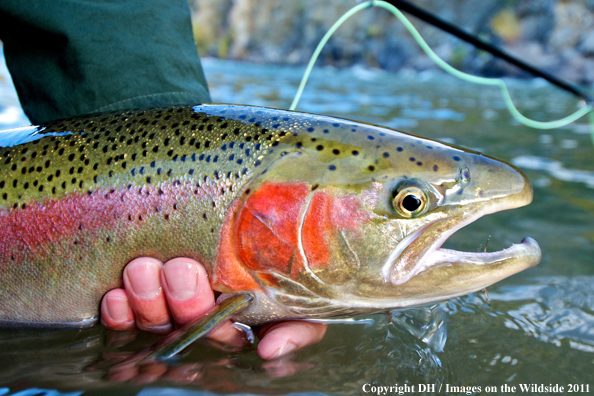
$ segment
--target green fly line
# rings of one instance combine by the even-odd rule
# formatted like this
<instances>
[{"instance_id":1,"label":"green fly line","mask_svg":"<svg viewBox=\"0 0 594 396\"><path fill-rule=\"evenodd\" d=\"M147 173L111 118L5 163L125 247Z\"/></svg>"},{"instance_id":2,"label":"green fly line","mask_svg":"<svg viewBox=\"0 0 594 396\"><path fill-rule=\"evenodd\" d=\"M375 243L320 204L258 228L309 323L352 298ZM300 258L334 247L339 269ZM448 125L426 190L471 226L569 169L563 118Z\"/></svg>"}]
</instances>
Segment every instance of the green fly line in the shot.
<instances>
[{"instance_id":1,"label":"green fly line","mask_svg":"<svg viewBox=\"0 0 594 396\"><path fill-rule=\"evenodd\" d=\"M354 7L344 14L328 31L321 40L313 54L309 62L296 94L290 107L290 110L295 110L299 101L307 81L315 63L321 51L327 42L337 29L349 18L361 10L371 7L378 7L386 9L396 16L405 27L411 34L421 48L430 58L435 63L444 70L459 79L473 83L499 87L505 104L509 112L517 121L526 126L538 129L549 129L560 128L573 122L587 114L590 126L591 136L594 145L594 114L592 106L586 105L574 113L562 119L553 121L543 122L530 119L521 114L514 105L506 84L502 79L496 78L488 78L475 76L459 71L440 58L429 46L409 20L394 6L384 1L368 1Z\"/></svg>"}]
</instances>

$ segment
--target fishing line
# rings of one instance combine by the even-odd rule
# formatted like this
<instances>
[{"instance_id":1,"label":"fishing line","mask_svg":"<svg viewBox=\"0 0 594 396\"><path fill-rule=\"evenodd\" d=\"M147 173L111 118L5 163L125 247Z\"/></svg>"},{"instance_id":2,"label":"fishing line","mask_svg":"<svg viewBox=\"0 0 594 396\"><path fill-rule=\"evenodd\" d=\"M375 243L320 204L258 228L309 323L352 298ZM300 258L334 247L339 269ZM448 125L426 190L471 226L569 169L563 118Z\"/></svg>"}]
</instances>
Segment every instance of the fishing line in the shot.
<instances>
[{"instance_id":1,"label":"fishing line","mask_svg":"<svg viewBox=\"0 0 594 396\"><path fill-rule=\"evenodd\" d=\"M553 121L538 121L527 118L518 111L514 104L506 84L502 79L481 77L462 72L451 66L439 57L429 46L409 20L394 6L384 1L378 0L373 0L358 5L350 9L336 22L332 26L324 36L313 53L289 110L295 110L299 101L313 67L321 51L335 31L351 16L364 9L372 7L379 7L387 10L396 16L413 37L417 43L433 62L445 71L458 78L465 81L478 84L499 87L505 104L509 112L518 122L529 127L537 129L553 129L565 126L588 114L592 141L594 145L594 115L592 106L587 104L576 112L564 118Z\"/></svg>"}]
</instances>

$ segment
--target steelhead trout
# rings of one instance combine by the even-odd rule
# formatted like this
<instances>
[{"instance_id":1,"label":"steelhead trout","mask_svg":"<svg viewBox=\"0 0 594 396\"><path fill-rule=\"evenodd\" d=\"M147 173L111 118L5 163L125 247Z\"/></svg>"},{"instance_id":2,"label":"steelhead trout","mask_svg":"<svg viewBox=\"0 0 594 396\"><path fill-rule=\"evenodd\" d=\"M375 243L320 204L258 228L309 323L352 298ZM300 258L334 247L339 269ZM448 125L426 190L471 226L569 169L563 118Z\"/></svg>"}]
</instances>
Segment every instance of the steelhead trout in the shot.
<instances>
[{"instance_id":1,"label":"steelhead trout","mask_svg":"<svg viewBox=\"0 0 594 396\"><path fill-rule=\"evenodd\" d=\"M100 300L108 290L121 286L123 266L138 256L152 256L164 261L181 256L197 259L208 269L212 286L223 298L240 293L251 293L253 302L234 318L250 325L285 319L344 317L440 301L476 291L540 262L540 248L530 237L502 251L489 253L465 253L440 248L452 233L483 215L531 203L533 187L517 168L482 154L381 127L331 117L254 107L226 105L197 105L81 116L42 125L0 132L0 324L7 326L89 326L97 320Z\"/></svg>"}]
</instances>

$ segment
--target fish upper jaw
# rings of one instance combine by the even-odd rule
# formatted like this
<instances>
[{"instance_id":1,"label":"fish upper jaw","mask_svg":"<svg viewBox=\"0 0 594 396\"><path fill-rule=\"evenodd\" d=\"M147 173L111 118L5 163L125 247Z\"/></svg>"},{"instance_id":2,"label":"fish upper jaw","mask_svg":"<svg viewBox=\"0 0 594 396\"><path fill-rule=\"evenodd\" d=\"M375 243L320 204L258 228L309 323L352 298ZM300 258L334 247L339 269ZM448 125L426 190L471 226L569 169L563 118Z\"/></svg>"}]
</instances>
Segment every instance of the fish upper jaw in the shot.
<instances>
[{"instance_id":1,"label":"fish upper jaw","mask_svg":"<svg viewBox=\"0 0 594 396\"><path fill-rule=\"evenodd\" d=\"M447 239L458 230L485 215L508 209L517 208L529 204L532 200L532 187L527 180L525 186L521 192L486 203L477 205L475 209L453 216L438 219L422 227L408 235L397 245L388 258L381 271L384 280L395 286L399 286L407 282L418 273L445 265L466 264L484 266L486 272L489 265L511 263L506 267L509 273L505 277L538 264L541 258L541 249L535 240L528 237L523 239L520 244L514 244L510 247L496 252L459 252L454 250L441 248ZM493 283L504 278L494 279Z\"/></svg>"}]
</instances>

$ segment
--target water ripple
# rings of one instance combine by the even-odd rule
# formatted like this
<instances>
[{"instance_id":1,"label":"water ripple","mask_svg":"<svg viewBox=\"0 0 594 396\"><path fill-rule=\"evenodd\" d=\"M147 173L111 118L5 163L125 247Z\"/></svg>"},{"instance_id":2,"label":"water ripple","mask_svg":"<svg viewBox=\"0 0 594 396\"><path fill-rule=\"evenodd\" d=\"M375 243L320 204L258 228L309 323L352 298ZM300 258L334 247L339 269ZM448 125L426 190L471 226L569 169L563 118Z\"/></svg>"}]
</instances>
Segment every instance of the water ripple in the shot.
<instances>
[{"instance_id":1,"label":"water ripple","mask_svg":"<svg viewBox=\"0 0 594 396\"><path fill-rule=\"evenodd\" d=\"M547 172L553 177L559 180L564 181L585 183L589 188L594 188L594 172L575 169L567 169L560 161L556 161L548 158L530 155L523 155L515 158L510 161L515 165L524 169L539 170Z\"/></svg>"}]
</instances>

